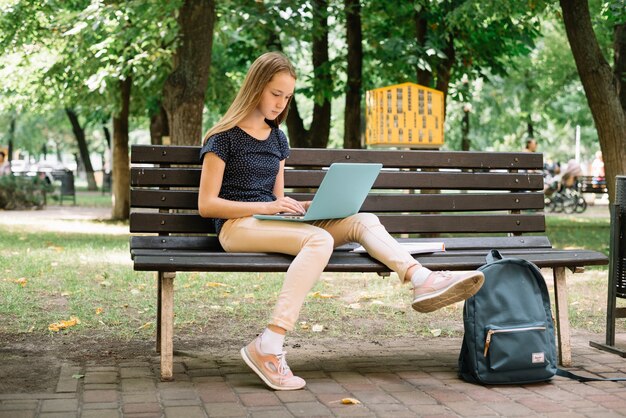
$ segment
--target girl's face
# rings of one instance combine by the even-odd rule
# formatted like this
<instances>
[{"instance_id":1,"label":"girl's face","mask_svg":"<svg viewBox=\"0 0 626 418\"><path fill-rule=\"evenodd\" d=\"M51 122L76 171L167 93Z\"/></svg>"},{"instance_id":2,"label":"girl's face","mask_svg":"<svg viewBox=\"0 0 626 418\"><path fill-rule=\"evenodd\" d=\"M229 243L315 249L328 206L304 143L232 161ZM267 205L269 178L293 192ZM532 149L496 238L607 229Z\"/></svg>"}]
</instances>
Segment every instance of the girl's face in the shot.
<instances>
[{"instance_id":1,"label":"girl's face","mask_svg":"<svg viewBox=\"0 0 626 418\"><path fill-rule=\"evenodd\" d=\"M275 74L265 88L263 92L257 109L265 119L274 120L281 114L289 102L289 100L293 95L295 87L295 79L286 71Z\"/></svg>"}]
</instances>

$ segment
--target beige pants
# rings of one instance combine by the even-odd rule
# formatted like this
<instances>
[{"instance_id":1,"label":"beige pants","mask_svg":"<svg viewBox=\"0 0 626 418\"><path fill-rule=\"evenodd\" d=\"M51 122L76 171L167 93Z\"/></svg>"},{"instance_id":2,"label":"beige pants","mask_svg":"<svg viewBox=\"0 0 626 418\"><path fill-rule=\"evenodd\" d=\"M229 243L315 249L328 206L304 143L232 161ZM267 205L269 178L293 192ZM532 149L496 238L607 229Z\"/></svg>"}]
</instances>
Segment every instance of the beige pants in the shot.
<instances>
[{"instance_id":1,"label":"beige pants","mask_svg":"<svg viewBox=\"0 0 626 418\"><path fill-rule=\"evenodd\" d=\"M219 239L222 246L227 252L274 252L296 256L287 271L270 323L288 330L293 329L305 299L327 265L334 248L350 242L359 243L375 258L397 273L401 280L405 280L406 271L412 266L420 264L390 236L375 214L360 213L344 219L316 221L311 223L260 220L250 217L231 219L224 224L220 232Z\"/></svg>"}]
</instances>

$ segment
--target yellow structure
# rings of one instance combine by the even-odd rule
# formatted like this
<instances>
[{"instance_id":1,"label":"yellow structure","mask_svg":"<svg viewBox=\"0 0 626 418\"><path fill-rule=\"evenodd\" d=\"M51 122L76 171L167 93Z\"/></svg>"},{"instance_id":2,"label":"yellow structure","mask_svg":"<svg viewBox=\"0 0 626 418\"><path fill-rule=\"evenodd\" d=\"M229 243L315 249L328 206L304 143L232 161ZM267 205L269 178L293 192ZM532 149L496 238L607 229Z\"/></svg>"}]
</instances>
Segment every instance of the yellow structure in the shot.
<instances>
[{"instance_id":1,"label":"yellow structure","mask_svg":"<svg viewBox=\"0 0 626 418\"><path fill-rule=\"evenodd\" d=\"M397 146L409 148L440 148L444 142L443 128L444 118L444 100L442 92L413 83L405 83L366 91L366 144L376 146Z\"/></svg>"}]
</instances>

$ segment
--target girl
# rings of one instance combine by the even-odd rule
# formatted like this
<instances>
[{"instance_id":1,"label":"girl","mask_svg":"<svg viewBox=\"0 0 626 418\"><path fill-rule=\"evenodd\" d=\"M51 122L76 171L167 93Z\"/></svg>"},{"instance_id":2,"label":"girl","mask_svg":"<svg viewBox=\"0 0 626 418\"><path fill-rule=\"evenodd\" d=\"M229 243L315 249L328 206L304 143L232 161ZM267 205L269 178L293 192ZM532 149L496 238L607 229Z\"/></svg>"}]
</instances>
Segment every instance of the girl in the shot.
<instances>
[{"instance_id":1,"label":"girl","mask_svg":"<svg viewBox=\"0 0 626 418\"><path fill-rule=\"evenodd\" d=\"M290 371L282 348L286 332L293 329L306 296L323 271L335 247L351 242L362 244L370 255L384 263L405 282L410 281L414 288L413 308L421 312L430 312L469 297L478 291L484 280L482 273L475 271L452 275L448 272L432 272L422 266L388 234L375 215L361 212L348 218L300 223L254 219L253 214L274 214L280 212L305 213L311 202L299 202L284 195L284 165L289 153L288 139L278 126L285 120L294 92L296 78L295 69L282 53L270 52L259 57L251 66L240 90L225 115L205 136L201 152L202 166L198 205L200 216L214 218L220 243L226 252L277 252L295 256L288 270L269 324L261 334L240 351L244 361L268 386L276 390L291 390L303 388L306 383Z\"/></svg>"}]
</instances>

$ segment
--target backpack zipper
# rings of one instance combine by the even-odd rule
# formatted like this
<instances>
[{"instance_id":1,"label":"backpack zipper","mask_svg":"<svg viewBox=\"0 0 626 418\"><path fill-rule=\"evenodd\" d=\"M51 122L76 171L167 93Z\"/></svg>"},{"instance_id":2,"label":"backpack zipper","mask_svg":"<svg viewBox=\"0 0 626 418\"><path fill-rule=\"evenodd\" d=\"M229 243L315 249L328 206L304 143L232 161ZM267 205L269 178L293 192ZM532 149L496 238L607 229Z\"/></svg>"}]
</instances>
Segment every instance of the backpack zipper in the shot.
<instances>
[{"instance_id":1,"label":"backpack zipper","mask_svg":"<svg viewBox=\"0 0 626 418\"><path fill-rule=\"evenodd\" d=\"M536 326L532 327L517 328L501 329L492 329L488 330L485 341L484 356L485 358L488 352L491 341L492 335L498 333L522 332L525 331L541 330L545 331L547 327L543 326Z\"/></svg>"}]
</instances>

